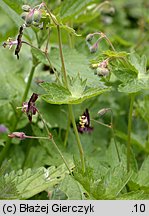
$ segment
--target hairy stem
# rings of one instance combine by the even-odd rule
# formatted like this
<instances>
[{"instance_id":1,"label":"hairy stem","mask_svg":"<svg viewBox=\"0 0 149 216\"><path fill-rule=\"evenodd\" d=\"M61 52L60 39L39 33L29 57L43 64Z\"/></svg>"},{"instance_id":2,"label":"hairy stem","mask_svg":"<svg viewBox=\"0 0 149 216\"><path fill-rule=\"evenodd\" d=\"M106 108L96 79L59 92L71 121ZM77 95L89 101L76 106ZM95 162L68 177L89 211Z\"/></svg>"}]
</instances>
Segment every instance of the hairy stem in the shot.
<instances>
[{"instance_id":1,"label":"hairy stem","mask_svg":"<svg viewBox=\"0 0 149 216\"><path fill-rule=\"evenodd\" d=\"M32 66L29 76L28 80L24 94L22 98L22 104L26 99L30 88L34 73L35 69L37 65L38 64L36 64Z\"/></svg>"},{"instance_id":2,"label":"hairy stem","mask_svg":"<svg viewBox=\"0 0 149 216\"><path fill-rule=\"evenodd\" d=\"M80 153L80 157L82 165L82 170L84 174L85 172L85 166L84 153L81 143L78 132L74 116L73 112L72 105L68 105L70 115L73 126L74 131L76 138L78 146L79 151Z\"/></svg>"},{"instance_id":3,"label":"hairy stem","mask_svg":"<svg viewBox=\"0 0 149 216\"><path fill-rule=\"evenodd\" d=\"M75 120L73 112L72 105L70 105L68 104L69 115L73 125L73 127L75 134L78 146L78 148L80 153L80 157L82 165L82 170L84 174L85 172L85 167L84 154L83 150L79 136L78 131L77 129ZM68 87L67 76L65 65L64 59L63 55L62 46L61 36L60 29L59 25L57 25L58 37L59 47L61 62L62 66L62 70L64 79L65 86Z\"/></svg>"},{"instance_id":4,"label":"hairy stem","mask_svg":"<svg viewBox=\"0 0 149 216\"><path fill-rule=\"evenodd\" d=\"M119 162L121 162L121 160L119 152L117 143L116 138L114 126L114 119L113 121L114 117L113 119L113 113L112 109L108 109L111 111L111 128L112 132L115 145L115 146L117 153Z\"/></svg>"},{"instance_id":5,"label":"hairy stem","mask_svg":"<svg viewBox=\"0 0 149 216\"><path fill-rule=\"evenodd\" d=\"M70 114L68 112L68 119L66 131L65 135L64 144L65 148L67 145L67 144L69 132L71 122L70 118Z\"/></svg>"},{"instance_id":6,"label":"hairy stem","mask_svg":"<svg viewBox=\"0 0 149 216\"><path fill-rule=\"evenodd\" d=\"M48 135L49 140L50 140L58 152L66 166L70 174L71 174L71 171L68 164L63 155L59 148L54 140L52 135L49 130L47 125L40 112L38 110L38 113L40 117L40 118L42 121L45 127L46 131Z\"/></svg>"},{"instance_id":7,"label":"hairy stem","mask_svg":"<svg viewBox=\"0 0 149 216\"><path fill-rule=\"evenodd\" d=\"M127 172L131 171L130 170L130 160L131 154L130 156L131 150L131 136L132 124L132 120L133 106L135 98L135 94L131 94L130 97L131 95L130 102L129 112L128 119L128 131L127 146Z\"/></svg>"},{"instance_id":8,"label":"hairy stem","mask_svg":"<svg viewBox=\"0 0 149 216\"><path fill-rule=\"evenodd\" d=\"M67 76L66 70L65 67L64 59L63 55L62 46L61 34L59 25L57 25L58 39L59 48L61 61L62 66L62 70L64 82L66 87L68 87Z\"/></svg>"}]
</instances>

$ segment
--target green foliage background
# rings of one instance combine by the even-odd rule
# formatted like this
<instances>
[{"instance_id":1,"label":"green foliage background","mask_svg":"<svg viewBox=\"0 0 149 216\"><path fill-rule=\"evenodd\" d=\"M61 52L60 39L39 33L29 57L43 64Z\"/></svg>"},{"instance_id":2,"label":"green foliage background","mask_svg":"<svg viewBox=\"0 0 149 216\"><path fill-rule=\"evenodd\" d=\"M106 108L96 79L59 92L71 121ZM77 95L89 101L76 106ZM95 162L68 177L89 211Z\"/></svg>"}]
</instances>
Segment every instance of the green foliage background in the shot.
<instances>
[{"instance_id":1,"label":"green foliage background","mask_svg":"<svg viewBox=\"0 0 149 216\"><path fill-rule=\"evenodd\" d=\"M55 77L48 68L49 64L42 52L23 44L18 61L14 55L14 48L10 50L0 47L0 124L5 125L8 129L7 133L0 133L0 150L1 152L8 141L8 134L12 132L19 112L16 107L21 105L23 95L25 90L28 77L34 60L38 61L27 99L28 100L33 92L42 95L37 102L37 106L50 129L58 146L67 160L70 168L73 169L73 177L69 174L58 153L49 141L41 140L12 140L9 150L2 161L0 172L0 199L101 199L149 199L149 82L148 74L149 62L149 33L149 4L147 0L128 0L110 1L115 11L109 11L108 6L99 10L98 5L104 1L96 0L72 0L56 1L46 1L49 8L57 18L61 25L64 58L70 86L69 90L55 81ZM78 122L79 116L88 108L92 119L100 120L97 113L101 108L110 107L113 112L115 133L121 160L119 164L111 130L92 121L93 133L79 135L84 149L86 168L86 173L82 172L76 140L73 129L70 124L67 146L63 146L68 120L68 111L67 104L74 104L73 106L76 122ZM41 1L23 0L2 0L0 6L0 40L1 44L10 37L15 38L23 21L20 16L22 12L21 8L22 4L38 5ZM22 131L29 135L38 136L45 136L42 123L36 115L30 125L24 113L17 124L16 131ZM88 34L100 31L104 32L114 45L116 52L112 52L109 45L104 41L100 42L98 51L91 55L84 40ZM127 64L117 60L112 61L109 66L111 73L109 80L95 75L95 70L90 67L92 63L97 63L108 57L117 56L127 56L128 60ZM57 73L61 73L61 63L59 54L57 33L55 27L51 26L48 56ZM45 48L45 38L48 33L31 27L24 30L23 39L37 47ZM136 95L133 109L131 143L131 152L130 171L127 173L127 135L129 106L131 93ZM101 121L107 124L111 121L108 113ZM47 81L39 85L40 80Z\"/></svg>"}]
</instances>

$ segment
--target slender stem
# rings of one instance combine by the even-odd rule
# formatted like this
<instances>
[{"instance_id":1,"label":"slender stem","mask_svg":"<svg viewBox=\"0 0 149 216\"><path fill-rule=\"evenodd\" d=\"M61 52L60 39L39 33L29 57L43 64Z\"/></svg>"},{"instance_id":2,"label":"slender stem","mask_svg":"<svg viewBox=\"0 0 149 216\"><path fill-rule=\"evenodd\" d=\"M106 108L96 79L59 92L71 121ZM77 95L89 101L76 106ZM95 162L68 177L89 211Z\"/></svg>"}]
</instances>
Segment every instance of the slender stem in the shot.
<instances>
[{"instance_id":1,"label":"slender stem","mask_svg":"<svg viewBox=\"0 0 149 216\"><path fill-rule=\"evenodd\" d=\"M57 150L65 164L70 174L72 174L71 170L70 169L67 162L66 161L63 155L55 142L52 136L50 139L53 144Z\"/></svg>"},{"instance_id":2,"label":"slender stem","mask_svg":"<svg viewBox=\"0 0 149 216\"><path fill-rule=\"evenodd\" d=\"M112 130L112 134L113 136L114 142L118 157L119 162L121 162L120 156L117 143L116 140L115 132L113 124L113 113L111 109L109 107L108 110L109 111L111 112L111 124L110 125L102 123L102 122L92 119L91 120L102 125L111 129Z\"/></svg>"},{"instance_id":3,"label":"slender stem","mask_svg":"<svg viewBox=\"0 0 149 216\"><path fill-rule=\"evenodd\" d=\"M68 103L69 115L70 116L73 126L73 127L75 134L78 146L78 148L80 153L80 157L82 165L82 170L84 174L85 172L85 167L84 154L83 150L79 136L75 121L74 115L73 112L72 105L69 105ZM60 29L59 25L57 25L58 37L59 47L61 62L62 66L62 70L64 79L65 86L68 87L67 76L65 65L63 54L62 47L62 43Z\"/></svg>"},{"instance_id":4,"label":"slender stem","mask_svg":"<svg viewBox=\"0 0 149 216\"><path fill-rule=\"evenodd\" d=\"M38 64L36 64L32 66L29 76L25 91L22 99L22 104L26 99L28 94L31 84L35 70L35 69L37 65Z\"/></svg>"},{"instance_id":5,"label":"slender stem","mask_svg":"<svg viewBox=\"0 0 149 216\"><path fill-rule=\"evenodd\" d=\"M23 41L21 42L39 51L44 53L44 51L43 51L37 47L25 41Z\"/></svg>"},{"instance_id":6,"label":"slender stem","mask_svg":"<svg viewBox=\"0 0 149 216\"><path fill-rule=\"evenodd\" d=\"M72 50L74 47L74 35L70 33L68 33L69 42L69 46ZM73 27L73 21L71 19L69 22L69 25L72 29Z\"/></svg>"},{"instance_id":7,"label":"slender stem","mask_svg":"<svg viewBox=\"0 0 149 216\"><path fill-rule=\"evenodd\" d=\"M48 35L45 49L45 53L49 52L48 51L48 47L50 38L50 27L48 30Z\"/></svg>"},{"instance_id":8,"label":"slender stem","mask_svg":"<svg viewBox=\"0 0 149 216\"><path fill-rule=\"evenodd\" d=\"M131 136L132 124L132 120L133 106L135 98L135 94L131 94L130 97L131 95L130 102L129 112L128 119L128 131L127 146L127 172L131 171L130 170L130 160L131 154L130 156L131 150Z\"/></svg>"},{"instance_id":9,"label":"slender stem","mask_svg":"<svg viewBox=\"0 0 149 216\"><path fill-rule=\"evenodd\" d=\"M53 15L45 3L44 2L45 9L46 7L48 14L49 12L49 17L50 15L51 19L55 25L56 26L60 25L59 24L57 21L56 17Z\"/></svg>"},{"instance_id":10,"label":"slender stem","mask_svg":"<svg viewBox=\"0 0 149 216\"><path fill-rule=\"evenodd\" d=\"M65 135L64 144L65 148L67 145L67 144L69 132L71 121L71 119L70 112L69 112L68 113L67 126ZM72 50L74 48L73 37L70 33L68 33L69 41L69 46ZM70 23L70 27L74 28L73 27L73 23L71 19ZM68 110L69 111L69 108Z\"/></svg>"},{"instance_id":11,"label":"slender stem","mask_svg":"<svg viewBox=\"0 0 149 216\"><path fill-rule=\"evenodd\" d=\"M49 130L47 125L40 112L38 110L38 113L45 127L47 134L48 134L48 138L52 143L58 152L61 157L67 168L70 173L71 175L72 173L67 162L64 157L59 148L55 142L52 135Z\"/></svg>"},{"instance_id":12,"label":"slender stem","mask_svg":"<svg viewBox=\"0 0 149 216\"><path fill-rule=\"evenodd\" d=\"M48 135L49 137L51 134L48 128L47 124L44 119L41 113L37 110L38 113L40 118L43 123L45 128Z\"/></svg>"},{"instance_id":13,"label":"slender stem","mask_svg":"<svg viewBox=\"0 0 149 216\"><path fill-rule=\"evenodd\" d=\"M112 109L109 109L111 113L111 128L112 132L115 145L115 146L117 153L119 162L121 162L121 160L119 152L117 143L116 138L114 127L113 114L113 113Z\"/></svg>"},{"instance_id":14,"label":"slender stem","mask_svg":"<svg viewBox=\"0 0 149 216\"><path fill-rule=\"evenodd\" d=\"M107 41L111 47L113 51L116 51L113 45L107 36L105 34L105 37L104 37Z\"/></svg>"},{"instance_id":15,"label":"slender stem","mask_svg":"<svg viewBox=\"0 0 149 216\"><path fill-rule=\"evenodd\" d=\"M94 119L91 119L91 121L93 121L99 124L109 128L111 129L111 125L104 124L103 122L98 121Z\"/></svg>"},{"instance_id":16,"label":"slender stem","mask_svg":"<svg viewBox=\"0 0 149 216\"><path fill-rule=\"evenodd\" d=\"M120 154L119 153L118 146L116 140L115 129L114 131L113 125L111 128L112 132L115 145L115 146L117 153L119 162L121 162Z\"/></svg>"},{"instance_id":17,"label":"slender stem","mask_svg":"<svg viewBox=\"0 0 149 216\"><path fill-rule=\"evenodd\" d=\"M46 139L46 140L50 138L46 137L41 137L29 136L26 135L25 138L34 139Z\"/></svg>"},{"instance_id":18,"label":"slender stem","mask_svg":"<svg viewBox=\"0 0 149 216\"><path fill-rule=\"evenodd\" d=\"M26 87L24 94L22 98L21 104L26 100L30 87L34 72L37 65L33 65L31 69L28 81ZM1 165L5 157L7 157L8 152L11 144L11 139L8 138L6 142L6 144L4 148L2 150L0 154L0 165ZM23 112L19 112L17 119L16 117L13 123L12 130L13 131L15 131L17 127L20 117L21 119L22 113Z\"/></svg>"},{"instance_id":19,"label":"slender stem","mask_svg":"<svg viewBox=\"0 0 149 216\"><path fill-rule=\"evenodd\" d=\"M11 101L10 104L12 108L16 118L18 117L18 112L17 114L16 108L13 101Z\"/></svg>"},{"instance_id":20,"label":"slender stem","mask_svg":"<svg viewBox=\"0 0 149 216\"><path fill-rule=\"evenodd\" d=\"M105 1L101 3L92 11L95 12L97 11L107 4L110 5L112 4L108 1Z\"/></svg>"},{"instance_id":21,"label":"slender stem","mask_svg":"<svg viewBox=\"0 0 149 216\"><path fill-rule=\"evenodd\" d=\"M47 52L44 52L45 56L48 61L50 66L54 72L56 78L59 82L60 84L60 80L57 72L54 68L50 60L49 56Z\"/></svg>"},{"instance_id":22,"label":"slender stem","mask_svg":"<svg viewBox=\"0 0 149 216\"><path fill-rule=\"evenodd\" d=\"M146 146L145 146L148 151L149 149L149 121L147 127L148 125L148 133L147 137Z\"/></svg>"},{"instance_id":23,"label":"slender stem","mask_svg":"<svg viewBox=\"0 0 149 216\"><path fill-rule=\"evenodd\" d=\"M70 114L68 112L68 119L66 131L65 135L64 144L65 148L67 145L67 144L69 132L71 122L70 118Z\"/></svg>"},{"instance_id":24,"label":"slender stem","mask_svg":"<svg viewBox=\"0 0 149 216\"><path fill-rule=\"evenodd\" d=\"M85 172L85 166L84 153L81 143L78 132L74 116L73 112L72 105L68 105L70 115L73 126L73 127L75 134L78 146L78 147L80 154L81 161L82 165L82 170L84 174Z\"/></svg>"},{"instance_id":25,"label":"slender stem","mask_svg":"<svg viewBox=\"0 0 149 216\"><path fill-rule=\"evenodd\" d=\"M65 65L64 60L62 48L62 45L61 34L59 25L57 25L58 38L59 46L60 55L62 67L62 71L64 80L65 86L68 87L67 76Z\"/></svg>"}]
</instances>

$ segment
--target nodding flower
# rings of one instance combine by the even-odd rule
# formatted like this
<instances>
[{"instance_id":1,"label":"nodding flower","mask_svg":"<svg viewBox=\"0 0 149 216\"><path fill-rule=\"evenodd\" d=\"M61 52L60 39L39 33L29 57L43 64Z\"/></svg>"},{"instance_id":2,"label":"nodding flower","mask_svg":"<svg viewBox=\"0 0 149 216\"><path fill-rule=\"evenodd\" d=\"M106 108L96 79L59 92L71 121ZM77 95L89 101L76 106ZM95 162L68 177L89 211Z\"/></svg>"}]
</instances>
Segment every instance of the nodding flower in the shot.
<instances>
[{"instance_id":1,"label":"nodding flower","mask_svg":"<svg viewBox=\"0 0 149 216\"><path fill-rule=\"evenodd\" d=\"M6 42L3 43L3 47L6 48L8 45L9 49L11 49L13 45L17 45L18 43L18 41L16 40L11 40L13 39L9 37Z\"/></svg>"},{"instance_id":2,"label":"nodding flower","mask_svg":"<svg viewBox=\"0 0 149 216\"><path fill-rule=\"evenodd\" d=\"M10 50L14 44L16 46L15 51L15 55L17 55L17 59L19 59L19 53L21 49L22 45L22 38L23 34L24 26L20 26L19 31L19 33L16 40L12 40L11 38L8 38L6 42L3 43L3 47L6 48L8 46Z\"/></svg>"},{"instance_id":3,"label":"nodding flower","mask_svg":"<svg viewBox=\"0 0 149 216\"><path fill-rule=\"evenodd\" d=\"M24 132L14 132L8 135L9 138L17 138L22 140L26 138L26 136Z\"/></svg>"},{"instance_id":4,"label":"nodding flower","mask_svg":"<svg viewBox=\"0 0 149 216\"><path fill-rule=\"evenodd\" d=\"M35 93L34 92L28 102L24 102L22 107L22 111L26 113L28 118L31 123L32 121L32 115L35 115L38 110L35 105L35 103L38 97L38 94Z\"/></svg>"},{"instance_id":5,"label":"nodding flower","mask_svg":"<svg viewBox=\"0 0 149 216\"><path fill-rule=\"evenodd\" d=\"M83 112L82 116L80 116L79 120L79 124L77 126L78 132L82 134L82 133L87 132L91 132L93 129L94 128L90 126L90 118L89 113L87 108L84 113Z\"/></svg>"}]
</instances>

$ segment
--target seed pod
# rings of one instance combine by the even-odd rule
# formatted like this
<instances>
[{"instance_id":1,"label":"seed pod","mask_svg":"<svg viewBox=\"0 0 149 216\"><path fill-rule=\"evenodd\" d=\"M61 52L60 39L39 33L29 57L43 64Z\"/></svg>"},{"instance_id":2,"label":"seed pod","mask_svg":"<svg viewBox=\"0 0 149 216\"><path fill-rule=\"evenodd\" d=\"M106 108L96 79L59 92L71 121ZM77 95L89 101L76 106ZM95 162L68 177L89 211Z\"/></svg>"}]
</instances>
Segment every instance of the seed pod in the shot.
<instances>
[{"instance_id":1,"label":"seed pod","mask_svg":"<svg viewBox=\"0 0 149 216\"><path fill-rule=\"evenodd\" d=\"M98 67L96 70L96 74L99 76L108 76L110 71L109 70L108 68Z\"/></svg>"},{"instance_id":2,"label":"seed pod","mask_svg":"<svg viewBox=\"0 0 149 216\"><path fill-rule=\"evenodd\" d=\"M23 5L22 8L23 11L28 12L30 11L31 7L28 5Z\"/></svg>"},{"instance_id":3,"label":"seed pod","mask_svg":"<svg viewBox=\"0 0 149 216\"><path fill-rule=\"evenodd\" d=\"M24 20L25 20L28 14L28 12L24 12L21 14L21 18Z\"/></svg>"},{"instance_id":4,"label":"seed pod","mask_svg":"<svg viewBox=\"0 0 149 216\"><path fill-rule=\"evenodd\" d=\"M35 10L34 13L33 17L33 21L37 23L40 22L41 16L41 12L39 10Z\"/></svg>"}]
</instances>

